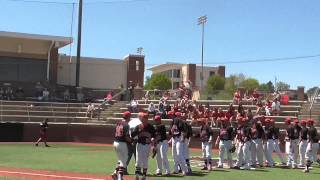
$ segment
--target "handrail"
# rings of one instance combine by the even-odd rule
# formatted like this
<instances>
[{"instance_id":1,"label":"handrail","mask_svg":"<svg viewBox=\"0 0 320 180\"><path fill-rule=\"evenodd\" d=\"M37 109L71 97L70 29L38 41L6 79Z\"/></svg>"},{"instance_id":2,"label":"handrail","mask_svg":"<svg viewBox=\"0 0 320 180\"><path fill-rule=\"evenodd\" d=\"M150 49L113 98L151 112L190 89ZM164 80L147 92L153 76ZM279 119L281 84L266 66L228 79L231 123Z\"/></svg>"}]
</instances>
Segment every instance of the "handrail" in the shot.
<instances>
[{"instance_id":1,"label":"handrail","mask_svg":"<svg viewBox=\"0 0 320 180\"><path fill-rule=\"evenodd\" d=\"M112 99L113 99L120 95L124 92L126 91L126 89L122 89L122 90L113 96Z\"/></svg>"},{"instance_id":2,"label":"handrail","mask_svg":"<svg viewBox=\"0 0 320 180\"><path fill-rule=\"evenodd\" d=\"M318 86L313 96L312 97L309 109L309 118L311 119L312 114L312 110L314 102L319 93L320 88Z\"/></svg>"}]
</instances>

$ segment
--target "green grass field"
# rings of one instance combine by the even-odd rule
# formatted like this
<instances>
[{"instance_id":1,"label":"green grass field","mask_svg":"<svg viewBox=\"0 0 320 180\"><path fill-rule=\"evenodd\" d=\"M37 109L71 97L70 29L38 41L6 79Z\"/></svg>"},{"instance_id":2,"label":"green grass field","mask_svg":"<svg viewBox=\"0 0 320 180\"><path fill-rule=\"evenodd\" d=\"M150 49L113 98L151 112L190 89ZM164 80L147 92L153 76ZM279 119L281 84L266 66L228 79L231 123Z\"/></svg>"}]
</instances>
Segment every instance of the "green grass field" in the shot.
<instances>
[{"instance_id":1,"label":"green grass field","mask_svg":"<svg viewBox=\"0 0 320 180\"><path fill-rule=\"evenodd\" d=\"M56 171L75 172L102 175L108 175L112 172L117 161L117 159L112 147L106 147L100 146L96 147L88 146L70 145L52 144L52 147L48 148L44 148L43 146L36 147L26 144L12 144L8 145L0 145L0 166L3 167L28 168L35 169ZM193 168L196 175L184 177L184 179L190 180L195 178L199 179L232 180L247 180L251 179L270 180L284 180L288 179L293 180L302 180L300 179L317 180L320 178L320 168L317 163L312 171L308 174L303 173L301 170L295 169L265 168L252 171L246 171L225 169L217 170L208 173L197 168ZM155 160L150 159L149 164L150 167L149 174L153 174L155 170ZM152 176L152 179L166 179L170 180L179 179L182 178L178 176L172 177L156 177ZM132 161L129 167L129 173L134 173L134 166ZM200 156L200 152L193 152L192 156ZM6 180L16 180L18 179L6 178L0 178ZM170 155L168 159L172 159Z\"/></svg>"}]
</instances>

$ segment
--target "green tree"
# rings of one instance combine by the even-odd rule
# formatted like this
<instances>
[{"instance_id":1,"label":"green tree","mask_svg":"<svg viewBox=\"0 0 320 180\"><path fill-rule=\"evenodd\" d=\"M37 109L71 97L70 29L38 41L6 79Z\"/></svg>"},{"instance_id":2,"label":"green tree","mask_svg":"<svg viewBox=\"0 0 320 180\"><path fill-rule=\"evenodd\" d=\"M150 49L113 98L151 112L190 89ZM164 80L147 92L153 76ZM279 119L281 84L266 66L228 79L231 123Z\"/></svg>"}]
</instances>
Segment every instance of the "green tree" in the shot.
<instances>
[{"instance_id":1,"label":"green tree","mask_svg":"<svg viewBox=\"0 0 320 180\"><path fill-rule=\"evenodd\" d=\"M290 89L290 85L284 82L280 81L276 83L276 86L278 91L282 91L289 90Z\"/></svg>"},{"instance_id":2,"label":"green tree","mask_svg":"<svg viewBox=\"0 0 320 180\"><path fill-rule=\"evenodd\" d=\"M263 83L259 85L259 90L269 93L270 92L268 84L264 83Z\"/></svg>"},{"instance_id":3,"label":"green tree","mask_svg":"<svg viewBox=\"0 0 320 180\"><path fill-rule=\"evenodd\" d=\"M248 78L246 79L240 83L240 86L244 88L245 88L246 91L250 91L249 92L254 90L254 89L259 87L259 83L258 80L257 80L253 78Z\"/></svg>"},{"instance_id":4,"label":"green tree","mask_svg":"<svg viewBox=\"0 0 320 180\"><path fill-rule=\"evenodd\" d=\"M215 76L211 76L207 81L207 84L206 89L208 93L214 93L214 94L218 92L219 90L223 90L225 85L225 78L222 77L217 75L213 75Z\"/></svg>"},{"instance_id":5,"label":"green tree","mask_svg":"<svg viewBox=\"0 0 320 180\"><path fill-rule=\"evenodd\" d=\"M165 75L163 74L158 73L156 74L152 74L151 77L146 77L146 80L144 88L147 90L159 89L160 90L166 90L170 89L172 84L170 79Z\"/></svg>"},{"instance_id":6,"label":"green tree","mask_svg":"<svg viewBox=\"0 0 320 180\"><path fill-rule=\"evenodd\" d=\"M225 91L229 93L229 94L233 94L236 91L237 87L236 83L237 79L237 76L235 75L231 75L225 79L225 85L224 87Z\"/></svg>"},{"instance_id":7,"label":"green tree","mask_svg":"<svg viewBox=\"0 0 320 180\"><path fill-rule=\"evenodd\" d=\"M313 96L315 92L318 87L314 86L316 87L313 87L307 90L307 94L310 98L311 97Z\"/></svg>"}]
</instances>

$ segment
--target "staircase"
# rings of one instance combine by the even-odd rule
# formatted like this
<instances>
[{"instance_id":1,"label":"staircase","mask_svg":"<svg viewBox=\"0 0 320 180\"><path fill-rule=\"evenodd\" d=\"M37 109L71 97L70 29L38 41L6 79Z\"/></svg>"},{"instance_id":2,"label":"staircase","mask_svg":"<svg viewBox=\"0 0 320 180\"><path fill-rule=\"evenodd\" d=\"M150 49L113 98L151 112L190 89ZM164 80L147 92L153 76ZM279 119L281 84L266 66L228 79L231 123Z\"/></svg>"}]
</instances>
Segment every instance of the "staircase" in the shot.
<instances>
[{"instance_id":1,"label":"staircase","mask_svg":"<svg viewBox=\"0 0 320 180\"><path fill-rule=\"evenodd\" d=\"M98 118L93 118L87 121L87 122L91 123L106 124L106 123L111 124L115 124L119 118L117 118L116 119L115 114L123 113L122 112L121 108L126 107L128 102L126 101L118 101L116 102L108 107L108 108L103 110L100 114L100 117Z\"/></svg>"}]
</instances>

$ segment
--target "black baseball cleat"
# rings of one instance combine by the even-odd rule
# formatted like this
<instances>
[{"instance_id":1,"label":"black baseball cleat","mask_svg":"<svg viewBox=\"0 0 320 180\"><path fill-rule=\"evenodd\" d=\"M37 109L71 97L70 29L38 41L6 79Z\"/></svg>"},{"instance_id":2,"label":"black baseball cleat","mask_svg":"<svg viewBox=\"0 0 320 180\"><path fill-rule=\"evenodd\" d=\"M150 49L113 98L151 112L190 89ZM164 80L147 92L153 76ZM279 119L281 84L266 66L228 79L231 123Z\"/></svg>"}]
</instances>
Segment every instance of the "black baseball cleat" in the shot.
<instances>
[{"instance_id":1,"label":"black baseball cleat","mask_svg":"<svg viewBox=\"0 0 320 180\"><path fill-rule=\"evenodd\" d=\"M162 173L157 173L154 175L158 176L162 176Z\"/></svg>"},{"instance_id":2,"label":"black baseball cleat","mask_svg":"<svg viewBox=\"0 0 320 180\"><path fill-rule=\"evenodd\" d=\"M49 145L45 145L45 147L51 147Z\"/></svg>"},{"instance_id":3,"label":"black baseball cleat","mask_svg":"<svg viewBox=\"0 0 320 180\"><path fill-rule=\"evenodd\" d=\"M35 144L35 146L38 146L38 144Z\"/></svg>"},{"instance_id":4,"label":"black baseball cleat","mask_svg":"<svg viewBox=\"0 0 320 180\"><path fill-rule=\"evenodd\" d=\"M201 169L202 170L208 170L208 168L206 166Z\"/></svg>"}]
</instances>

